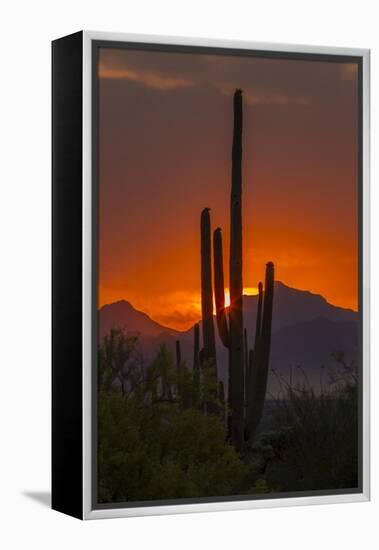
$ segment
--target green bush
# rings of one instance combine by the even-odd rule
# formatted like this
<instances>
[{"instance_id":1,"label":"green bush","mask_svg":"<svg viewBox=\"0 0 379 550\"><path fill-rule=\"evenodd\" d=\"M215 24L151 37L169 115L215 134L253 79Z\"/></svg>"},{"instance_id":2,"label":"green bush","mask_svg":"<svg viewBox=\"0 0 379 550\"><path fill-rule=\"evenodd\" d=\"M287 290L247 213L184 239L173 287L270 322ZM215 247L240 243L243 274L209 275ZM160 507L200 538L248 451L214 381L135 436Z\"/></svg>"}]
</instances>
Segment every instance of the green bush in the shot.
<instances>
[{"instance_id":1,"label":"green bush","mask_svg":"<svg viewBox=\"0 0 379 550\"><path fill-rule=\"evenodd\" d=\"M279 491L295 491L352 489L358 487L358 390L357 369L353 362L349 364L345 361L343 354L334 354L338 367L330 372L328 382L322 385L321 393L316 394L306 381L303 385L287 386L285 399L277 400L270 432L261 435L259 445L271 447L271 454L265 466L265 478L272 489Z\"/></svg>"},{"instance_id":2,"label":"green bush","mask_svg":"<svg viewBox=\"0 0 379 550\"><path fill-rule=\"evenodd\" d=\"M265 431L260 433L253 445L245 446L239 454L226 440L226 414L223 391L218 399L213 365L204 363L200 371L200 384L183 360L176 365L166 347L162 346L153 360L145 366L139 348L138 338L126 335L121 330L112 330L104 339L99 351L98 418L98 499L100 503L181 499L268 493L355 488L358 482L358 383L355 365L346 363L342 353L335 356L338 366L331 374L328 381L317 394L307 383L295 386L285 385L285 396L270 403L271 413L265 421Z\"/></svg>"},{"instance_id":3,"label":"green bush","mask_svg":"<svg viewBox=\"0 0 379 550\"><path fill-rule=\"evenodd\" d=\"M105 340L99 352L98 437L98 491L99 503L232 495L243 492L249 470L233 448L225 442L225 424L221 404L217 403L220 414L204 414L204 405L193 409L191 404L192 373L183 363L179 372L166 348L162 347L153 362L145 368L139 361L138 340L130 338L121 331L113 331ZM210 378L205 369L204 382L201 388L202 404L209 399L208 391L213 394Z\"/></svg>"}]
</instances>

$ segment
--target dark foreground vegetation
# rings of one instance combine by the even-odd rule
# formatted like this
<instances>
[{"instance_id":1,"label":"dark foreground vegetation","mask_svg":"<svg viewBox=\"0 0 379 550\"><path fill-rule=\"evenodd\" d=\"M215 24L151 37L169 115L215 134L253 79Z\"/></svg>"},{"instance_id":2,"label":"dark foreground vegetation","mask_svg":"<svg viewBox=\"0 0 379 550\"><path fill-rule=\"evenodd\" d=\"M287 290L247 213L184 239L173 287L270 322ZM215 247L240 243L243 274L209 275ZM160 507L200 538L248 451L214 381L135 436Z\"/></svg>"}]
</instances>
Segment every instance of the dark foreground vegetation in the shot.
<instances>
[{"instance_id":1,"label":"dark foreground vegetation","mask_svg":"<svg viewBox=\"0 0 379 550\"><path fill-rule=\"evenodd\" d=\"M165 347L161 348L153 361L145 366L140 352L138 338L115 329L105 337L99 349L98 408L98 499L99 503L187 498L193 498L316 490L352 488L357 487L357 409L357 381L355 365L346 363L342 354L336 356L336 367L332 373L325 373L321 394L317 395L306 383L294 387L282 380L282 394L275 399L267 399L263 420L253 443L246 443L239 453L227 439L227 406L222 385L214 386L213 366L190 370L177 356L175 360Z\"/></svg>"}]
</instances>

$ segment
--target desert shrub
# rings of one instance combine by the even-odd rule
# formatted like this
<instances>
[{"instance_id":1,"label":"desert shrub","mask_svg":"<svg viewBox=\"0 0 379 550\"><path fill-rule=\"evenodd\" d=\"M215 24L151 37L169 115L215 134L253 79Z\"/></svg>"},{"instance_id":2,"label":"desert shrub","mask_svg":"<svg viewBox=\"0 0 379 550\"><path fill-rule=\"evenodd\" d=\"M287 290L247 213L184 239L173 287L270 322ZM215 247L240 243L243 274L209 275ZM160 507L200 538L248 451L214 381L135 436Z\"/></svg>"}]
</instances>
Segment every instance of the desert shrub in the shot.
<instances>
[{"instance_id":1,"label":"desert shrub","mask_svg":"<svg viewBox=\"0 0 379 550\"><path fill-rule=\"evenodd\" d=\"M225 441L225 427L222 404L213 402L219 414L205 413L205 405L201 403L195 408L191 403L192 372L183 364L177 369L168 350L163 346L150 364L145 367L138 352L138 339L132 338L120 331L115 330L105 338L99 351L98 430L98 493L99 503L231 495L245 492L256 480L249 467ZM206 368L201 392L203 399L209 401L209 395L216 395ZM263 483L258 483L257 493L265 489Z\"/></svg>"},{"instance_id":2,"label":"desert shrub","mask_svg":"<svg viewBox=\"0 0 379 550\"><path fill-rule=\"evenodd\" d=\"M306 381L295 386L287 385L285 399L277 400L271 426L271 431L261 434L257 447L272 449L265 466L265 477L272 490L283 491L319 490L356 488L358 483L358 388L357 369L354 363L346 363L343 354L334 354L337 367L330 372L328 381L322 385L321 393L316 393Z\"/></svg>"},{"instance_id":3,"label":"desert shrub","mask_svg":"<svg viewBox=\"0 0 379 550\"><path fill-rule=\"evenodd\" d=\"M343 354L335 354L336 367L321 385L321 392L316 393L304 377L304 383L295 385L283 383L281 399L270 401L268 419L253 445L247 447L239 454L226 440L225 403L219 398L215 385L213 365L204 364L201 370L200 385L194 394L194 373L183 361L177 366L166 346L162 346L153 360L145 365L140 352L138 338L113 329L105 338L99 349L98 419L98 498L101 503L114 502L163 500L267 493L355 488L358 482L358 382L356 365L346 362Z\"/></svg>"}]
</instances>

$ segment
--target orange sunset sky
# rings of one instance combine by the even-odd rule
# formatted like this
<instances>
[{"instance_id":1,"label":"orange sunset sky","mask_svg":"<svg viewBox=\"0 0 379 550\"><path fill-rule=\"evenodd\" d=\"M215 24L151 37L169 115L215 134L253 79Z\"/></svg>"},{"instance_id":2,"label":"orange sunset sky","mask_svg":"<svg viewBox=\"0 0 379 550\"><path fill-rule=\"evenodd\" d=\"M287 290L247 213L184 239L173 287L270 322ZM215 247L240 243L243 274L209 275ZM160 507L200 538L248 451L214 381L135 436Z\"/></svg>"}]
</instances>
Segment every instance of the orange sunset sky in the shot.
<instances>
[{"instance_id":1,"label":"orange sunset sky","mask_svg":"<svg viewBox=\"0 0 379 550\"><path fill-rule=\"evenodd\" d=\"M222 226L224 241L224 267L228 281L229 214L232 126L232 96L235 88L243 88L244 116L243 141L243 209L244 285L247 293L254 293L268 260L275 262L277 279L290 286L320 294L335 305L357 309L358 293L358 178L357 174L358 126L357 66L350 63L274 59L188 53L158 52L100 48L99 67L99 306L124 298L162 324L184 331L200 318L200 214L203 207L211 208L212 228Z\"/></svg>"}]
</instances>

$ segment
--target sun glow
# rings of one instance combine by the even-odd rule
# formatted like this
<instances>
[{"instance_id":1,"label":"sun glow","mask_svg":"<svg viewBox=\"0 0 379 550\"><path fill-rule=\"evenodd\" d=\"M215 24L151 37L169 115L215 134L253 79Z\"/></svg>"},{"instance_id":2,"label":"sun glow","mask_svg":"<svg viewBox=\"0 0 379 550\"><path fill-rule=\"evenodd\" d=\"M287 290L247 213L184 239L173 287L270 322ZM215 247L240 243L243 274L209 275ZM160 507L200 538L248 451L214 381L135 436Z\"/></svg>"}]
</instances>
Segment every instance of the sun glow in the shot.
<instances>
[{"instance_id":1,"label":"sun glow","mask_svg":"<svg viewBox=\"0 0 379 550\"><path fill-rule=\"evenodd\" d=\"M258 293L258 288L254 287L247 287L243 289L243 294L247 296L251 296L259 294Z\"/></svg>"},{"instance_id":2,"label":"sun glow","mask_svg":"<svg viewBox=\"0 0 379 550\"><path fill-rule=\"evenodd\" d=\"M254 287L245 287L243 290L243 295L250 296L257 295L258 293L258 289ZM225 291L225 307L229 307L230 305L230 292L228 288L226 288ZM215 312L215 307L214 309L214 314Z\"/></svg>"}]
</instances>

